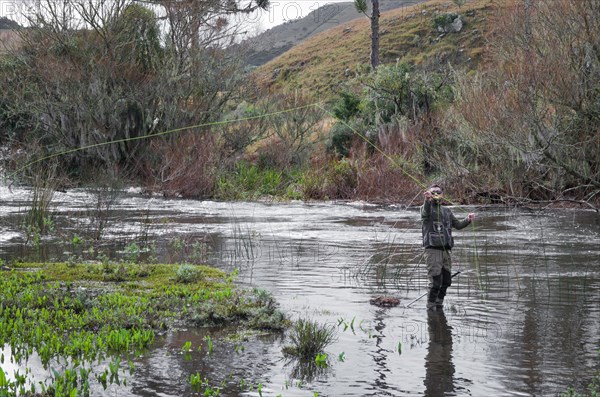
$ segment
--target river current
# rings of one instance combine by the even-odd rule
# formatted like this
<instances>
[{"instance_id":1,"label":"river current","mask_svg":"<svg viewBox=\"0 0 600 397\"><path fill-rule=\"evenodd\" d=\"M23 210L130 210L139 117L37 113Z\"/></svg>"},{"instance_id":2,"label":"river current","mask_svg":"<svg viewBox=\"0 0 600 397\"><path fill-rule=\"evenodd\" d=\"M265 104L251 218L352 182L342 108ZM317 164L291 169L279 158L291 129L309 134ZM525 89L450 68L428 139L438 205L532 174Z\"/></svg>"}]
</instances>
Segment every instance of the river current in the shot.
<instances>
[{"instance_id":1,"label":"river current","mask_svg":"<svg viewBox=\"0 0 600 397\"><path fill-rule=\"evenodd\" d=\"M51 210L55 238L44 238L36 245L27 241L21 225L31 201L29 189L0 187L0 258L6 263L16 260L62 260L79 253L67 242L75 235L101 235L101 250L113 258L123 253L133 243L153 250L141 253L161 262L202 261L229 272L239 268L238 282L244 286L264 289L271 293L291 319L306 318L337 327L337 340L327 348L328 367L308 366L286 360L281 352L288 335L250 335L241 345L221 336L222 330L192 329L158 337L155 347L137 360L135 372L125 386L95 387L92 395L177 396L202 394L191 390L189 375L200 372L212 385L222 387L219 395L308 396L537 396L558 395L572 385L582 391L600 366L600 215L590 210L534 210L491 207L451 207L458 218L475 211L478 217L472 226L454 233L453 272L459 272L449 289L444 311L426 312L425 299L415 300L427 291L427 277L422 258L419 208L361 203L318 203L219 202L144 197L134 190L111 196L80 190L54 193ZM185 341L202 344L208 334L214 342L212 355L196 352L186 359L178 352ZM384 295L401 299L398 307L382 308L369 303L372 298ZM7 360L2 367L7 372L26 366L43 379L44 371L33 363L11 363Z\"/></svg>"}]
</instances>

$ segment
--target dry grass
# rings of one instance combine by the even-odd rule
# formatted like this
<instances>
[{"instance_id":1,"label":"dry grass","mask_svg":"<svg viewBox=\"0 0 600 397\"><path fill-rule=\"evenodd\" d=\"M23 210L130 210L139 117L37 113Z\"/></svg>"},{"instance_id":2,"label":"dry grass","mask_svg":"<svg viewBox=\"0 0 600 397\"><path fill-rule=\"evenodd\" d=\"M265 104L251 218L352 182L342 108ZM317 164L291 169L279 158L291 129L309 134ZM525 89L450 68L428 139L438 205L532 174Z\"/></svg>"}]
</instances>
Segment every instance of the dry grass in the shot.
<instances>
[{"instance_id":1,"label":"dry grass","mask_svg":"<svg viewBox=\"0 0 600 397\"><path fill-rule=\"evenodd\" d=\"M21 38L17 32L12 30L0 30L0 54L15 50L19 47L21 42Z\"/></svg>"},{"instance_id":2,"label":"dry grass","mask_svg":"<svg viewBox=\"0 0 600 397\"><path fill-rule=\"evenodd\" d=\"M445 66L449 63L455 67L468 70L476 68L484 55L485 35L490 30L489 17L498 7L497 3L490 0L471 0L460 10L465 24L462 32L440 36L433 26L433 18L438 14L458 11L452 2L436 0L417 5L393 10L382 14L380 22L380 51L382 63L392 63L398 60L407 62L426 69L434 69ZM271 91L277 91L281 89L299 89L307 91L318 97L326 97L369 62L370 32L369 20L364 17L326 31L309 39L258 69L254 74L258 85Z\"/></svg>"}]
</instances>

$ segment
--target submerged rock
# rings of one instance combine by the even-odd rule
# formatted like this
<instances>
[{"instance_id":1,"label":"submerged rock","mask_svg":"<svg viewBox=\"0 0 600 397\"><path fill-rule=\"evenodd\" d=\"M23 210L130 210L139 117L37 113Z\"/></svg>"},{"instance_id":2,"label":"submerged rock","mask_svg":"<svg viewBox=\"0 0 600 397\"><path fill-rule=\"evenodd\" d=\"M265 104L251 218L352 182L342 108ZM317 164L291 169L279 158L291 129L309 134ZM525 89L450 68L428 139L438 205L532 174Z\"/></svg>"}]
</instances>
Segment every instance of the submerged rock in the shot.
<instances>
[{"instance_id":1,"label":"submerged rock","mask_svg":"<svg viewBox=\"0 0 600 397\"><path fill-rule=\"evenodd\" d=\"M370 299L370 304L381 307L394 307L399 305L400 301L398 298L391 296L376 296Z\"/></svg>"}]
</instances>

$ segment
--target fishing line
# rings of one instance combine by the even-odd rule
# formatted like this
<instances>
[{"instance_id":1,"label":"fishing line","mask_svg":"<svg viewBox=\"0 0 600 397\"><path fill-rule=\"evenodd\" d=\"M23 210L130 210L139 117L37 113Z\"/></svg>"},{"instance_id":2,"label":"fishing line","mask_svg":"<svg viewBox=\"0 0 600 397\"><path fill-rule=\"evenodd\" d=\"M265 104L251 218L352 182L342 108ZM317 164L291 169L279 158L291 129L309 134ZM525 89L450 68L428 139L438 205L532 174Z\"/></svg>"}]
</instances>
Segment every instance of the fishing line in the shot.
<instances>
[{"instance_id":1,"label":"fishing line","mask_svg":"<svg viewBox=\"0 0 600 397\"><path fill-rule=\"evenodd\" d=\"M213 126L229 124L269 117L311 107L315 105L314 103L312 104L306 105L278 111L231 120L217 121L182 127L156 133L134 137L132 137L92 144L67 150L49 155L29 162L8 175L9 180L10 179L31 166L44 161L65 155L74 153L80 151L104 146L132 141L140 140L167 135L192 129Z\"/></svg>"},{"instance_id":2,"label":"fishing line","mask_svg":"<svg viewBox=\"0 0 600 397\"><path fill-rule=\"evenodd\" d=\"M363 134L351 126L343 120L337 118L334 114L317 103L316 106L326 113L348 128L387 159L405 175L413 181L425 191L428 187L413 175L407 171L390 156ZM473 220L471 223L473 233L474 251L475 251L474 258L478 285L481 290L482 286L479 270L480 272L478 249L475 226ZM444 200L450 204L458 207L458 209L464 212L468 212L461 206L456 204L445 196Z\"/></svg>"},{"instance_id":3,"label":"fishing line","mask_svg":"<svg viewBox=\"0 0 600 397\"><path fill-rule=\"evenodd\" d=\"M319 109L345 126L383 156L406 176L424 190L429 187L409 172L404 169L397 161L369 139L362 133L351 126L345 121L338 118L330 111L325 108L318 102L263 114L228 120L211 122L177 128L151 134L97 143L71 149L48 155L32 161L31 160L8 175L8 179L12 179L18 174L30 167L41 162L80 151L116 144L162 136L193 129L207 127L230 124L270 117L295 111L314 107ZM479 269L476 238L474 237L475 245L475 257L476 267L479 272ZM445 200L452 205L456 205L453 201L445 197ZM471 222L473 230L475 236L475 231L474 222ZM461 210L467 212L460 206L456 206Z\"/></svg>"},{"instance_id":4,"label":"fishing line","mask_svg":"<svg viewBox=\"0 0 600 397\"><path fill-rule=\"evenodd\" d=\"M351 130L358 136L362 139L387 159L395 166L401 170L403 174L411 179L418 185L424 189L427 189L427 186L407 171L402 167L390 156L386 153L374 143L365 136L365 135L358 131L343 120L337 118L334 114L317 103L316 106L326 113Z\"/></svg>"}]
</instances>

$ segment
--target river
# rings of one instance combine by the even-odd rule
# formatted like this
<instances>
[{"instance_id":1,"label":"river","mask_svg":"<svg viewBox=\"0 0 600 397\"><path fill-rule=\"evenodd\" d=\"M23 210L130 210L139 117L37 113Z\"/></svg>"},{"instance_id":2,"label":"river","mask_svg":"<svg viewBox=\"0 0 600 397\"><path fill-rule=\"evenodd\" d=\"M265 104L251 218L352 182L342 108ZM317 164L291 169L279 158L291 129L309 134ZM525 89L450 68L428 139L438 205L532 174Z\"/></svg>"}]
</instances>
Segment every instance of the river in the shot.
<instances>
[{"instance_id":1,"label":"river","mask_svg":"<svg viewBox=\"0 0 600 397\"><path fill-rule=\"evenodd\" d=\"M313 203L219 202L144 197L133 190L114 195L80 190L55 193L51 206L54 234L32 245L19 226L29 206L30 193L27 189L0 187L0 257L6 264L14 260L65 260L69 257L91 255L70 245L73 236L101 235L102 244L95 250L111 257L125 254L132 243L153 249L138 253L162 262L203 261L227 271L239 270L239 284L268 290L293 319L306 318L337 327L337 340L327 348L328 368L301 365L284 359L281 349L288 342L286 335L251 335L240 345L221 337L221 330L193 329L159 337L154 348L136 361L135 373L124 387L110 386L106 392L97 387L93 395L175 396L203 394L190 390L189 375L200 372L213 386L222 386L219 396L322 396L543 396L560 394L573 385L582 391L600 367L600 215L590 210L534 210L491 207L452 207L458 218L469 212L478 213L474 225L455 233L454 272L460 271L449 290L444 311L427 313L424 298L406 306L426 292L427 282L421 255L419 209L358 203ZM183 343L202 344L208 334L214 342L212 354L197 352L186 358L179 353ZM400 298L399 307L383 308L370 304L370 298L383 295ZM32 363L3 364L4 371L26 366L43 378L43 371Z\"/></svg>"}]
</instances>

